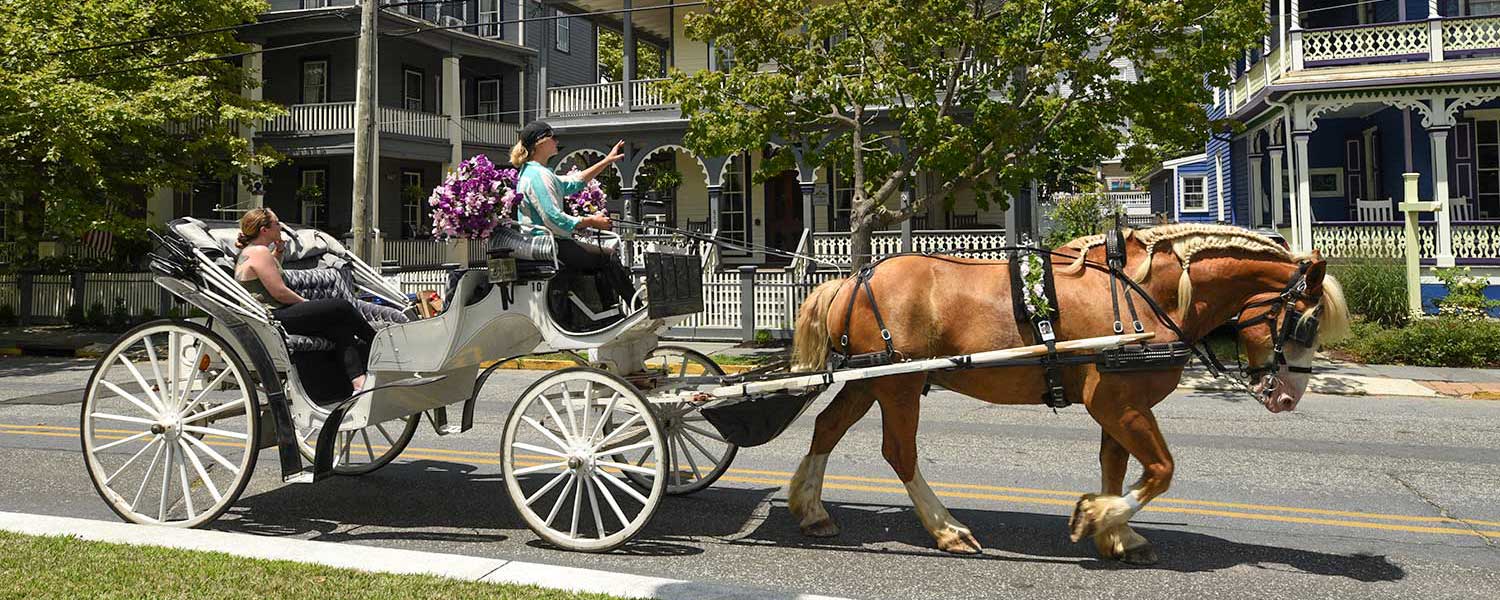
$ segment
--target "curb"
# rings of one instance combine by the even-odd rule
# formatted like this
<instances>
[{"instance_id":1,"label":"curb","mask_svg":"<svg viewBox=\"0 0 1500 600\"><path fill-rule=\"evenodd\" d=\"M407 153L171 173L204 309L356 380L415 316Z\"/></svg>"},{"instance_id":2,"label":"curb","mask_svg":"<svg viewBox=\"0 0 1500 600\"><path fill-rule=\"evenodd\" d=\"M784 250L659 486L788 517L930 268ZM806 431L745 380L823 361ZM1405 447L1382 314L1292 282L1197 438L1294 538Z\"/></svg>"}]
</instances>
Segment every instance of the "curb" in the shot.
<instances>
[{"instance_id":1,"label":"curb","mask_svg":"<svg viewBox=\"0 0 1500 600\"><path fill-rule=\"evenodd\" d=\"M172 528L0 511L0 530L32 535L67 535L86 540L214 552L255 559L282 560L378 573L399 574L424 574L470 581L538 586L577 592L607 594L630 598L659 598L665 600L740 600L763 599L803 600L840 600L832 597L737 587L733 586L500 559L205 530Z\"/></svg>"},{"instance_id":2,"label":"curb","mask_svg":"<svg viewBox=\"0 0 1500 600\"><path fill-rule=\"evenodd\" d=\"M1342 396L1400 396L1434 398L1443 398L1444 396L1414 380L1352 375L1342 375L1321 377L1314 375L1307 388L1308 393ZM1177 390L1242 392L1243 390L1237 385L1228 381L1215 378L1204 373L1185 373Z\"/></svg>"}]
</instances>

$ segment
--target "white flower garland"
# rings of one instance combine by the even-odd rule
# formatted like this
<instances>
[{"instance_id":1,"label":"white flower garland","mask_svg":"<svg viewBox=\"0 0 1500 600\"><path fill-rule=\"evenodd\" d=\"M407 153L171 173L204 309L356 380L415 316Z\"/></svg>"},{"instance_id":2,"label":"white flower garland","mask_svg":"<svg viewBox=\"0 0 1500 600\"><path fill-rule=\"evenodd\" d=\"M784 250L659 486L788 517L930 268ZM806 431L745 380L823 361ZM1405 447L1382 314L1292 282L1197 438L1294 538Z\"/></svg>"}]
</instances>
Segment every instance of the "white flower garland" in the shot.
<instances>
[{"instance_id":1,"label":"white flower garland","mask_svg":"<svg viewBox=\"0 0 1500 600\"><path fill-rule=\"evenodd\" d=\"M1023 300L1026 308L1030 314L1040 318L1046 319L1050 317L1052 310L1045 293L1045 281L1044 264L1039 252L1033 251L1022 251L1023 256L1018 256L1022 282L1025 287ZM1026 247L1034 247L1029 237L1023 234L1020 241L1020 245Z\"/></svg>"}]
</instances>

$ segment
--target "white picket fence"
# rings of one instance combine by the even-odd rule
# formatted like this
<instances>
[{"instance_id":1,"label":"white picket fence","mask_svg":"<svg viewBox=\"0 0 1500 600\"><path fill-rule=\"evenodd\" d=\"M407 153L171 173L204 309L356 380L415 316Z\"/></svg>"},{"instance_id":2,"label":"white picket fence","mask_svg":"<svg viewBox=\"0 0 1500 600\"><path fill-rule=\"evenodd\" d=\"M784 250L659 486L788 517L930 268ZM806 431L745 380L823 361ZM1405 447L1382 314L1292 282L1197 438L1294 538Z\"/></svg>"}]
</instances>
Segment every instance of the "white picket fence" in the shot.
<instances>
[{"instance_id":1,"label":"white picket fence","mask_svg":"<svg viewBox=\"0 0 1500 600\"><path fill-rule=\"evenodd\" d=\"M133 318L161 315L163 310L160 288L154 283L152 274L143 272L101 272L81 274L81 291L76 285L72 274L33 274L27 282L24 276L14 275L0 276L0 306L8 306L13 314L26 319L41 322L58 322L66 319L70 308L76 305L86 312L94 309L96 304L108 315L113 315L118 303L122 303L129 316ZM22 301L23 288L29 287L29 297Z\"/></svg>"}]
</instances>

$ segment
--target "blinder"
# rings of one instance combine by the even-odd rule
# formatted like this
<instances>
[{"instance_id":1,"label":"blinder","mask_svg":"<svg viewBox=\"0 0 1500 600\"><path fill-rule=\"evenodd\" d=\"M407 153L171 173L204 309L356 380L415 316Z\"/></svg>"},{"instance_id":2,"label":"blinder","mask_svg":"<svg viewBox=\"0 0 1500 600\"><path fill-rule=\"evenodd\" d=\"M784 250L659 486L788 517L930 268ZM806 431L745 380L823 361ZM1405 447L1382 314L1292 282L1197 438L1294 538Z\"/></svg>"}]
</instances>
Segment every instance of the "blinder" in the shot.
<instances>
[{"instance_id":1,"label":"blinder","mask_svg":"<svg viewBox=\"0 0 1500 600\"><path fill-rule=\"evenodd\" d=\"M1299 263L1297 273L1276 298L1247 305L1241 311L1260 306L1270 306L1268 312L1249 320L1240 320L1235 329L1242 331L1263 321L1268 323L1271 331L1273 362L1247 369L1246 373L1252 380L1263 375L1269 380L1271 375L1282 366L1295 373L1312 373L1312 368L1288 365L1285 354L1285 345L1289 341L1308 349L1314 348L1319 323L1316 316L1308 315L1294 308L1296 301L1312 299L1307 293L1308 286L1307 272L1311 265L1307 260Z\"/></svg>"}]
</instances>

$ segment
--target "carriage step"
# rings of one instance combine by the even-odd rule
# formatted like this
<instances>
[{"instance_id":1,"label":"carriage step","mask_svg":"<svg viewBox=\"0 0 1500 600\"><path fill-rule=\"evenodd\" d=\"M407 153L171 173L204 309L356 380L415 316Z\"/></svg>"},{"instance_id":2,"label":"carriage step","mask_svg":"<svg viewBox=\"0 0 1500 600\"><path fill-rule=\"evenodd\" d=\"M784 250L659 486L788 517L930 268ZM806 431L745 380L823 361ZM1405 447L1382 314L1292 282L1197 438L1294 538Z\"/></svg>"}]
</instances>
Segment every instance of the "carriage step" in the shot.
<instances>
[{"instance_id":1,"label":"carriage step","mask_svg":"<svg viewBox=\"0 0 1500 600\"><path fill-rule=\"evenodd\" d=\"M313 470L310 468L284 477L284 482L288 484L309 484L314 483L315 479Z\"/></svg>"},{"instance_id":2,"label":"carriage step","mask_svg":"<svg viewBox=\"0 0 1500 600\"><path fill-rule=\"evenodd\" d=\"M447 417L447 411L446 407L440 407L427 412L428 420L437 435L442 436L463 432L464 430L461 424L450 423Z\"/></svg>"}]
</instances>

